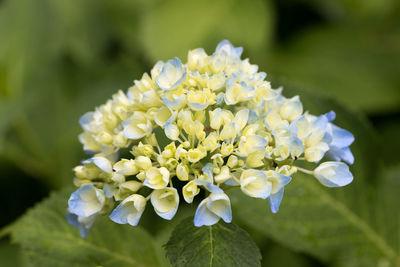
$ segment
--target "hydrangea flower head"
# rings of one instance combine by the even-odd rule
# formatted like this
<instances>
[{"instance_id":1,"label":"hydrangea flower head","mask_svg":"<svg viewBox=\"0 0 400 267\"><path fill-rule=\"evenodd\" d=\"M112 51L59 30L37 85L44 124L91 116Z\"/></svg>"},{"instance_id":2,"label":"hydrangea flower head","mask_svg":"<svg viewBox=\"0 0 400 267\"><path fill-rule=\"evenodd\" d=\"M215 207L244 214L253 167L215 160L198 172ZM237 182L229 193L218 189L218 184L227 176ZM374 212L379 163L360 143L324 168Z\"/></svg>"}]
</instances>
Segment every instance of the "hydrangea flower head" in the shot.
<instances>
[{"instance_id":1,"label":"hydrangea flower head","mask_svg":"<svg viewBox=\"0 0 400 267\"><path fill-rule=\"evenodd\" d=\"M277 213L284 194L284 189L298 170L313 175L322 184L329 187L345 186L350 183L353 177L344 161L352 165L354 158L349 147L355 139L351 133L333 124L336 114L332 111L317 117L305 111L298 95L290 98L283 97L281 88L273 89L264 72L258 72L258 66L250 64L249 59L241 60L242 48L235 47L228 41L224 40L217 47L213 54L209 55L201 48L189 51L186 65L178 57L164 62L158 61L148 76L146 72L126 93L119 91L112 98L92 112L85 113L79 121L84 131L79 137L85 151L95 155L75 168L74 184L78 187L69 200L69 222L80 230L85 236L98 216L108 213L111 220L120 224L137 225L144 210L151 205L158 216L171 221L182 202L191 203L201 197L194 219L194 226L213 225L221 219L229 223L232 219L231 204L227 189L238 186L244 194L250 197L268 199L272 213ZM296 166L298 160L318 163L326 157L335 161L322 162L313 172ZM179 190L173 184L185 183Z\"/></svg>"}]
</instances>

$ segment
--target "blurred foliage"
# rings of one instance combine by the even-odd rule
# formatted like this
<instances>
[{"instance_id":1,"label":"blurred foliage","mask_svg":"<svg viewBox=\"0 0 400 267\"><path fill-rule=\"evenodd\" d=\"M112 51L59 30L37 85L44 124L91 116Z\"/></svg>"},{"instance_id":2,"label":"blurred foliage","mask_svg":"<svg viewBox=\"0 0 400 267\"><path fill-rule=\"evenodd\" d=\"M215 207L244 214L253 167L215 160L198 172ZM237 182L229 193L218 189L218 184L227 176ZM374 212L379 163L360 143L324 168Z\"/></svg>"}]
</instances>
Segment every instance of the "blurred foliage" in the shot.
<instances>
[{"instance_id":1,"label":"blurred foliage","mask_svg":"<svg viewBox=\"0 0 400 267\"><path fill-rule=\"evenodd\" d=\"M51 190L71 185L72 168L86 157L77 139L80 129L78 122L80 116L103 102L119 89L124 90L159 60L165 60L177 55L185 60L187 49L203 47L211 53L216 44L224 38L231 40L234 45L243 46L245 56L267 73L275 86L284 85L287 95L299 94L306 108L314 112L337 111L337 124L355 133L356 141L352 148L356 156L356 163L352 169L355 174L355 180L352 185L342 190L325 190L300 174L289 187L279 215L263 214L266 203L251 202L248 213L236 211L237 223L246 228L261 249L263 264L275 266L319 266L323 264L346 265L338 259L354 259L354 253L363 259L366 250L371 259L384 266L387 262L378 258L390 258L365 233L365 228L370 230L393 251L398 245L399 218L397 212L399 182L400 118L400 2L395 0L328 0L324 1L288 0L245 0L201 1L123 0L117 1L95 0L78 1L56 0L2 0L0 5L0 122L0 180L6 192L0 198L7 206L0 221L2 226L8 224ZM62 238L55 231L34 233L40 219L36 216L49 216L49 229L62 229L72 236L77 236L76 231L66 226L62 213L64 193L59 193L30 212L14 226L21 232L12 236L26 249L20 251L6 239L0 241L0 266L24 265L26 254L33 250L41 256L50 246L54 253L65 253L51 246L53 239ZM176 222L166 223L160 219L154 220L154 214L146 213L142 222L144 227L152 233L158 261L164 266L167 260L162 255L161 245L165 244ZM118 234L134 235L135 231L123 226ZM90 238L102 238L97 229L83 246L90 246ZM331 97L344 105L318 97L316 93ZM348 249L349 255L339 255L338 246ZM320 248L330 238L336 238L329 247ZM47 238L42 244L34 241L41 234ZM44 210L50 207L59 211L54 213ZM365 120L365 115L371 120L372 126Z\"/></svg>"},{"instance_id":2,"label":"blurred foliage","mask_svg":"<svg viewBox=\"0 0 400 267\"><path fill-rule=\"evenodd\" d=\"M154 61L161 60L165 60L177 56L185 59L188 50L198 47L203 47L209 51L213 49L217 43L223 39L227 39L234 43L240 43L250 51L254 57L265 50L268 43L270 43L273 29L273 9L271 3L260 0L249 1L231 0L214 1L210 0L203 1L189 0L173 0L158 4L148 12L144 13L139 33L142 37L140 40L145 48L147 53Z\"/></svg>"},{"instance_id":3,"label":"blurred foliage","mask_svg":"<svg viewBox=\"0 0 400 267\"><path fill-rule=\"evenodd\" d=\"M342 101L349 106L373 113L379 113L397 110L400 103L400 38L395 38L400 32L393 34L386 34L368 31L362 28L354 27L330 27L320 27L307 31L298 38L274 51L266 66L267 71L287 77L296 81L300 81L310 89L321 90Z\"/></svg>"}]
</instances>

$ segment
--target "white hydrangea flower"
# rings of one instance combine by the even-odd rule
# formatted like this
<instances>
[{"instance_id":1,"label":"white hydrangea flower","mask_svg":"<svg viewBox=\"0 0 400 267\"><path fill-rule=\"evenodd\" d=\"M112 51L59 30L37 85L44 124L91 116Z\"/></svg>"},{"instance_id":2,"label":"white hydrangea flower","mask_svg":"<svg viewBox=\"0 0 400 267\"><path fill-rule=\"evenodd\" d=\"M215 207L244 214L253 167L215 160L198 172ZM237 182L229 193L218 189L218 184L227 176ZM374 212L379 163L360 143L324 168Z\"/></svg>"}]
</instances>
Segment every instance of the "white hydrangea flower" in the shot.
<instances>
[{"instance_id":1,"label":"white hydrangea flower","mask_svg":"<svg viewBox=\"0 0 400 267\"><path fill-rule=\"evenodd\" d=\"M68 221L86 235L97 217L108 212L114 207L110 217L115 222L137 225L149 198L157 215L169 220L176 214L179 204L179 196L174 184L183 183L182 194L186 203L196 202L201 190L206 191L206 197L201 200L195 215L194 224L198 226L215 224L222 218L226 223L232 220L230 201L226 189L237 186L249 197L268 199L272 213L278 212L286 186L298 170L313 175L324 185L329 187L346 185L352 181L353 177L347 165L340 160L352 164L355 160L349 148L355 137L349 132L333 124L335 113L331 112L317 116L304 112L299 95L288 99L282 95L282 88L273 89L264 72L259 72L257 65L252 65L248 59L241 60L242 48L234 46L225 39L217 47L214 53L210 55L200 48L189 51L187 64L176 58L164 62L158 61L149 74L145 73L126 93L119 91L107 102L94 110L83 115L79 121L84 131L78 136L85 150L95 155L75 168L74 184L80 188L70 196ZM325 156L337 161L321 163L313 172L299 167L297 162L301 160L313 163L321 162ZM131 157L126 155L129 150Z\"/></svg>"}]
</instances>

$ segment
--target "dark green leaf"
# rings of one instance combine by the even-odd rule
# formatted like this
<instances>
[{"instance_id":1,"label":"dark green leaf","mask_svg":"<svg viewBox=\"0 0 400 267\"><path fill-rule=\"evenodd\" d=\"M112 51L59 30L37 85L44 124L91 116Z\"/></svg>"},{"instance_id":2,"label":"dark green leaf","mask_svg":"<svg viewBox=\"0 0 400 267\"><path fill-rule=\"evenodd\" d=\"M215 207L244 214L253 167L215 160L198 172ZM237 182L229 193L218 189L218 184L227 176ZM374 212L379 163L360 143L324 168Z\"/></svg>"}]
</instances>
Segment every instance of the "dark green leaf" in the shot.
<instances>
[{"instance_id":1,"label":"dark green leaf","mask_svg":"<svg viewBox=\"0 0 400 267\"><path fill-rule=\"evenodd\" d=\"M173 266L189 266L194 267L215 266L238 266L242 267L249 266L260 266L261 255L257 247L246 232L234 224L229 224L221 222L212 226L195 227L193 224L193 218L187 218L180 223L174 230L170 239L166 245L167 255Z\"/></svg>"},{"instance_id":2,"label":"dark green leaf","mask_svg":"<svg viewBox=\"0 0 400 267\"><path fill-rule=\"evenodd\" d=\"M16 245L13 245L8 242L8 240L1 240L0 243L0 266L4 266L6 267L10 266L17 267L21 266L25 266L27 265L23 265L22 252L20 248Z\"/></svg>"},{"instance_id":3,"label":"dark green leaf","mask_svg":"<svg viewBox=\"0 0 400 267\"><path fill-rule=\"evenodd\" d=\"M19 243L27 253L33 266L145 266L159 266L156 255L151 236L144 231L139 227L133 227L126 225L119 225L111 221L106 217L101 218L84 240L79 235L78 230L67 224L66 219L66 209L68 196L71 190L64 190L63 192L55 193L49 198L36 206L25 215L12 226L11 231L12 241Z\"/></svg>"}]
</instances>

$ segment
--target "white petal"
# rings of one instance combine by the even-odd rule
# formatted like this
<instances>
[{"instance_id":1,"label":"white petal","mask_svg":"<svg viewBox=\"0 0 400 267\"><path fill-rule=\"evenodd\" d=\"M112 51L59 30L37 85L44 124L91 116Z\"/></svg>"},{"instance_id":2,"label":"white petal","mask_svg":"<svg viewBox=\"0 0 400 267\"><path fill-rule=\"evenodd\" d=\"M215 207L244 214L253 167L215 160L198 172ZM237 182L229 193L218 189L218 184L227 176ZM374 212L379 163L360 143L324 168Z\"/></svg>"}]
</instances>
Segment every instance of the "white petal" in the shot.
<instances>
[{"instance_id":1,"label":"white petal","mask_svg":"<svg viewBox=\"0 0 400 267\"><path fill-rule=\"evenodd\" d=\"M177 140L179 136L180 133L178 128L175 124L171 123L167 123L165 127L165 135L171 140Z\"/></svg>"},{"instance_id":2,"label":"white petal","mask_svg":"<svg viewBox=\"0 0 400 267\"><path fill-rule=\"evenodd\" d=\"M196 211L194 219L194 224L197 228L204 225L208 226L216 224L219 221L220 217L216 215L207 208L207 204L208 200L206 197L199 205Z\"/></svg>"},{"instance_id":3,"label":"white petal","mask_svg":"<svg viewBox=\"0 0 400 267\"><path fill-rule=\"evenodd\" d=\"M209 197L208 198L210 199L207 204L207 208L215 214L223 219L227 223L231 222L232 218L232 213L231 209L230 200L228 196L226 194L222 193L211 193Z\"/></svg>"},{"instance_id":4,"label":"white petal","mask_svg":"<svg viewBox=\"0 0 400 267\"><path fill-rule=\"evenodd\" d=\"M243 109L239 111L238 111L235 116L233 120L233 122L237 124L238 125L240 130L244 128L246 125L248 121L249 115L249 109Z\"/></svg>"},{"instance_id":5,"label":"white petal","mask_svg":"<svg viewBox=\"0 0 400 267\"><path fill-rule=\"evenodd\" d=\"M124 224L128 223L133 226L137 225L144 210L146 202L145 198L143 196L136 194L130 196L123 201L114 209L109 218L113 221L120 224Z\"/></svg>"},{"instance_id":6,"label":"white petal","mask_svg":"<svg viewBox=\"0 0 400 267\"><path fill-rule=\"evenodd\" d=\"M105 172L108 173L112 173L112 166L110 161L104 157L94 157L90 159L88 160L90 160L99 168Z\"/></svg>"},{"instance_id":7,"label":"white petal","mask_svg":"<svg viewBox=\"0 0 400 267\"><path fill-rule=\"evenodd\" d=\"M345 163L341 162L324 162L314 170L314 174L317 179L324 185L328 187L339 187L347 185L352 182L353 176L348 167Z\"/></svg>"},{"instance_id":8,"label":"white petal","mask_svg":"<svg viewBox=\"0 0 400 267\"><path fill-rule=\"evenodd\" d=\"M179 196L177 190L174 188L169 188L171 187L162 189L156 190L154 190L151 196L151 202L153 206L156 213L161 217L167 220L171 220L175 215L177 211L179 204Z\"/></svg>"}]
</instances>

